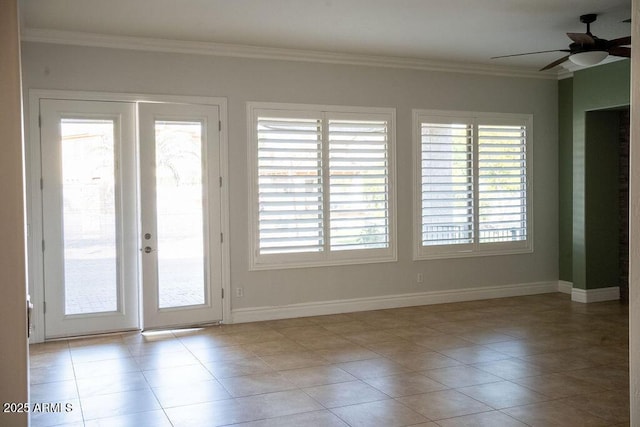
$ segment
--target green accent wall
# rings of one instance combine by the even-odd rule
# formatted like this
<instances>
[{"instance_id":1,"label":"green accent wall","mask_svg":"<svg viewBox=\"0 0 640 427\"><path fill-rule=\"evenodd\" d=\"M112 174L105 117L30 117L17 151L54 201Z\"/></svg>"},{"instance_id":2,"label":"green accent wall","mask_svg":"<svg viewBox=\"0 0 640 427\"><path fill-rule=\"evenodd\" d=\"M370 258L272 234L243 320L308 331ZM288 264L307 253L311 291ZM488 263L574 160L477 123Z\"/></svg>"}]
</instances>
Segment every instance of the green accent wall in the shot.
<instances>
[{"instance_id":1,"label":"green accent wall","mask_svg":"<svg viewBox=\"0 0 640 427\"><path fill-rule=\"evenodd\" d=\"M614 217L613 210L617 205L617 165L617 133L613 136L615 118L601 111L627 106L630 102L630 60L624 60L575 72L573 78L559 84L560 123L559 127L560 193L560 279L573 282L573 288L586 289L617 286L617 264L613 267L613 257L617 258L617 227L617 210ZM567 140L572 139L571 158L569 162ZM571 130L573 135L569 135L568 117L572 117ZM569 113L569 97L573 99ZM571 175L564 169L571 169ZM571 240L571 248L567 247ZM571 200L571 206L566 202Z\"/></svg>"},{"instance_id":2,"label":"green accent wall","mask_svg":"<svg viewBox=\"0 0 640 427\"><path fill-rule=\"evenodd\" d=\"M573 243L572 238L573 234L572 225L573 221L572 212L573 200L572 196L573 174L573 78L568 78L559 81L558 87L559 93L558 99L559 129L559 150L558 155L559 175L559 279L565 281L572 282L572 257Z\"/></svg>"}]
</instances>

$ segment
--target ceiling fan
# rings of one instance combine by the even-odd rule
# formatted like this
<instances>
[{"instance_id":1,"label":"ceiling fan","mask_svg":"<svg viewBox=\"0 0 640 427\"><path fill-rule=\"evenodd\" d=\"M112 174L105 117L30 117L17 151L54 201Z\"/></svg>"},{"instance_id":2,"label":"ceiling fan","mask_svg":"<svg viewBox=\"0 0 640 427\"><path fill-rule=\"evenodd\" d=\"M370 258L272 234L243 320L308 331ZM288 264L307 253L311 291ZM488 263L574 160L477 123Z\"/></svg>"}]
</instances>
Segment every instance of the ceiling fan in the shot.
<instances>
[{"instance_id":1,"label":"ceiling fan","mask_svg":"<svg viewBox=\"0 0 640 427\"><path fill-rule=\"evenodd\" d=\"M629 58L631 55L631 49L624 46L631 45L631 36L623 37L612 40L607 40L599 38L593 35L590 30L590 24L596 20L598 14L586 14L580 16L580 21L588 26L586 33L567 33L567 35L572 41L568 49L560 49L525 53L492 57L494 59L535 54L554 52L565 52L569 54L543 67L540 71L544 71L552 68L568 60L576 64L585 66L594 65L602 61L609 55Z\"/></svg>"}]
</instances>

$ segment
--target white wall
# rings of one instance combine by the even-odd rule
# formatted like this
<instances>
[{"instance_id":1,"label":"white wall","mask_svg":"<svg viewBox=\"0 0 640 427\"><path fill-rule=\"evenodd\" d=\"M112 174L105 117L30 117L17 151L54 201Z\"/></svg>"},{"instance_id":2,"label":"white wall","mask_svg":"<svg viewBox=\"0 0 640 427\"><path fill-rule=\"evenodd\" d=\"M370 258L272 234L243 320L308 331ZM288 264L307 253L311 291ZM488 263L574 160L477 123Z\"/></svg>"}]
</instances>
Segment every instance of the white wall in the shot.
<instances>
[{"instance_id":1,"label":"white wall","mask_svg":"<svg viewBox=\"0 0 640 427\"><path fill-rule=\"evenodd\" d=\"M28 361L27 342L25 257L22 142L20 88L20 58L18 28L17 0L0 0L0 92L2 99L0 103L0 197L0 286L2 292L0 300L0 403L13 403L28 402ZM18 426L27 425L27 415L23 413L8 413L0 412L0 426Z\"/></svg>"},{"instance_id":2,"label":"white wall","mask_svg":"<svg viewBox=\"0 0 640 427\"><path fill-rule=\"evenodd\" d=\"M57 89L185 95L221 96L228 97L229 117L230 205L231 287L244 287L244 298L233 298L233 309L468 288L558 280L557 89L556 80L517 78L344 65L160 53L25 43L23 47L24 89ZM249 272L247 172L246 101L261 101L387 107L397 108L398 216L399 261L395 263L253 272ZM412 257L412 169L411 108L442 109L534 114L534 187L533 192L535 253L521 255L413 262ZM416 273L424 273L425 283L416 284Z\"/></svg>"},{"instance_id":3,"label":"white wall","mask_svg":"<svg viewBox=\"0 0 640 427\"><path fill-rule=\"evenodd\" d=\"M640 226L640 126L640 106L638 102L640 98L640 44L636 43L632 47L631 104L631 137L630 160L630 254L629 265L630 269L629 276L629 310L630 316L629 320L630 376L630 426L640 425ZM640 22L640 0L634 0L632 6L632 18L635 23ZM632 25L632 37L635 41L640 39L640 25Z\"/></svg>"}]
</instances>

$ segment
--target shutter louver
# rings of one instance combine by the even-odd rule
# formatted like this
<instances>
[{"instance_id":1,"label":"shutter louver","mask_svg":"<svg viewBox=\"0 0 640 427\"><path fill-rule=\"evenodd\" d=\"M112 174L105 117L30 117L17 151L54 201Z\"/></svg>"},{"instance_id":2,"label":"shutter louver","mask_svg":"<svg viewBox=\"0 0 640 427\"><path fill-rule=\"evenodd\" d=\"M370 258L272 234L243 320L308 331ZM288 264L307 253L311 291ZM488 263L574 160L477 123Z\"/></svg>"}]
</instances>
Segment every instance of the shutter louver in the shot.
<instances>
[{"instance_id":1,"label":"shutter louver","mask_svg":"<svg viewBox=\"0 0 640 427\"><path fill-rule=\"evenodd\" d=\"M260 254L271 254L301 252L322 252L324 247L322 152L322 121L318 119L306 119L257 117L258 157L258 216L259 250Z\"/></svg>"},{"instance_id":2,"label":"shutter louver","mask_svg":"<svg viewBox=\"0 0 640 427\"><path fill-rule=\"evenodd\" d=\"M328 119L329 156L330 232L330 250L348 250L382 248L388 248L390 244L388 138L388 122L382 121Z\"/></svg>"},{"instance_id":3,"label":"shutter louver","mask_svg":"<svg viewBox=\"0 0 640 427\"><path fill-rule=\"evenodd\" d=\"M471 244L474 240L473 226L474 220L473 165L473 128L471 124L429 123L421 123L421 182L422 246Z\"/></svg>"},{"instance_id":4,"label":"shutter louver","mask_svg":"<svg viewBox=\"0 0 640 427\"><path fill-rule=\"evenodd\" d=\"M527 240L527 193L526 170L526 126L522 125L515 126L511 125L478 125L478 153L479 243L518 241Z\"/></svg>"}]
</instances>

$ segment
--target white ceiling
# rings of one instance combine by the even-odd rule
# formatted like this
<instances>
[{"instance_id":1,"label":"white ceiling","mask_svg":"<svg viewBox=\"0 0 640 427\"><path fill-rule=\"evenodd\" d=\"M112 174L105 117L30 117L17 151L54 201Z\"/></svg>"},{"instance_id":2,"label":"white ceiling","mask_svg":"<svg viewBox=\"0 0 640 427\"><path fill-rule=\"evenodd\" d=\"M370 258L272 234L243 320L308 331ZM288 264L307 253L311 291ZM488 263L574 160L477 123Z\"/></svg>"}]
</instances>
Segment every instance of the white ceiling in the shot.
<instances>
[{"instance_id":1,"label":"white ceiling","mask_svg":"<svg viewBox=\"0 0 640 427\"><path fill-rule=\"evenodd\" d=\"M585 32L585 25L579 22L580 14L599 13L598 20L591 26L592 33L601 38L610 39L630 35L632 24L620 22L631 17L631 0L107 0L21 0L22 25L28 41L30 32L44 35L58 31L118 36L292 49L346 54L382 56L458 63L538 69L561 57L563 53L559 52L492 60L492 56L553 49L566 49L570 42L565 32Z\"/></svg>"}]
</instances>

